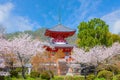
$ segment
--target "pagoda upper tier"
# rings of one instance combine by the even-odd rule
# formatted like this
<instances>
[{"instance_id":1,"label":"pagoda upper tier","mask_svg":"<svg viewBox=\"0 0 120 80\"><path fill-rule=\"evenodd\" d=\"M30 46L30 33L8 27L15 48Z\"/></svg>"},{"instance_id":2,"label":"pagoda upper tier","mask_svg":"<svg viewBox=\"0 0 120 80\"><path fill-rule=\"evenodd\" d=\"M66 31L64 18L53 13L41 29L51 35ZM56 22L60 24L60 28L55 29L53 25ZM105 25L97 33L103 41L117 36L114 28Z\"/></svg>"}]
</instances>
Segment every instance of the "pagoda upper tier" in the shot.
<instances>
[{"instance_id":1,"label":"pagoda upper tier","mask_svg":"<svg viewBox=\"0 0 120 80\"><path fill-rule=\"evenodd\" d=\"M45 33L46 36L56 39L57 37L57 39L62 38L63 38L63 39L73 35L75 32L75 30L69 28L62 25L63 24L59 24L54 27L50 29L47 29Z\"/></svg>"}]
</instances>

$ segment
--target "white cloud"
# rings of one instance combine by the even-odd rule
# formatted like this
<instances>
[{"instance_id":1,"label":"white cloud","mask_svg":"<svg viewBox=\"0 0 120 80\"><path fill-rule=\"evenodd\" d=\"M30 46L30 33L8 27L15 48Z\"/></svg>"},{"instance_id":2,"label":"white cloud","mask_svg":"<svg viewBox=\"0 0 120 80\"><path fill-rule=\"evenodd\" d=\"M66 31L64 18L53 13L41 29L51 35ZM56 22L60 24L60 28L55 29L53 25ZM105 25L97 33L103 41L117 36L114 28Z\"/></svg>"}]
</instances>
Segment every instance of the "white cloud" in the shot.
<instances>
[{"instance_id":1,"label":"white cloud","mask_svg":"<svg viewBox=\"0 0 120 80\"><path fill-rule=\"evenodd\" d=\"M101 19L103 19L108 25L109 23L110 30L112 33L116 33L116 34L120 32L120 10L115 10L117 11L114 11L108 14L104 15Z\"/></svg>"},{"instance_id":2,"label":"white cloud","mask_svg":"<svg viewBox=\"0 0 120 80\"><path fill-rule=\"evenodd\" d=\"M93 0L95 1L89 0L87 0L87 3L86 0L79 0L80 6L76 8L77 7L75 7L73 12L67 20L69 20L65 23L71 23L67 26L71 26L71 25L75 27L82 21L87 20L92 17L90 16L93 16L92 13L92 12L96 11L101 1L102 0L95 0L97 1Z\"/></svg>"},{"instance_id":3,"label":"white cloud","mask_svg":"<svg viewBox=\"0 0 120 80\"><path fill-rule=\"evenodd\" d=\"M4 22L9 16L10 13L13 8L13 4L9 3L4 4L0 5L0 23Z\"/></svg>"},{"instance_id":4,"label":"white cloud","mask_svg":"<svg viewBox=\"0 0 120 80\"><path fill-rule=\"evenodd\" d=\"M6 31L9 32L21 31L28 30L32 30L36 27L40 27L39 24L38 24L35 22L33 22L29 19L23 16L15 16L12 11L15 9L15 5L13 5L13 4L9 2L10 3L0 4L0 24L6 27Z\"/></svg>"}]
</instances>

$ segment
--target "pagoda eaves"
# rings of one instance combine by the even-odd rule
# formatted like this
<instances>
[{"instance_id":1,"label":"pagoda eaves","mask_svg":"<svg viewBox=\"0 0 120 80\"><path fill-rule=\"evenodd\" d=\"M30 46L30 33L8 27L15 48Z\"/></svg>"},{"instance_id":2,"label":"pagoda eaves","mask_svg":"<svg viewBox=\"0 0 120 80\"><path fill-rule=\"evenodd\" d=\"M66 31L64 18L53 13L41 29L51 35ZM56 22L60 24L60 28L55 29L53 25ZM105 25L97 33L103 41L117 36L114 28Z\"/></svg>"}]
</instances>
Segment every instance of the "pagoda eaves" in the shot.
<instances>
[{"instance_id":1,"label":"pagoda eaves","mask_svg":"<svg viewBox=\"0 0 120 80\"><path fill-rule=\"evenodd\" d=\"M73 35L75 32L75 30L71 29L60 24L58 24L58 25L50 29L48 29L46 30L45 35L49 37L56 38L60 36L60 37L65 38L66 38Z\"/></svg>"}]
</instances>

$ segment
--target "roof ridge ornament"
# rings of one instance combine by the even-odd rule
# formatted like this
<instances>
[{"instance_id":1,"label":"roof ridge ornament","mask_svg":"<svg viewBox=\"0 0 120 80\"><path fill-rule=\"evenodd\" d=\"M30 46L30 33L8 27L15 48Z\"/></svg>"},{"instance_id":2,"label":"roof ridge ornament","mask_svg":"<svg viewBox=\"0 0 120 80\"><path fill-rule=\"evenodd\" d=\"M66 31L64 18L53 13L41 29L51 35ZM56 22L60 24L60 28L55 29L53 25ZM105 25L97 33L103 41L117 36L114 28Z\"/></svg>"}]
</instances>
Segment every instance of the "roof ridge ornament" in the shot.
<instances>
[{"instance_id":1,"label":"roof ridge ornament","mask_svg":"<svg viewBox=\"0 0 120 80\"><path fill-rule=\"evenodd\" d=\"M61 14L60 7L59 5L58 14L58 24L61 24Z\"/></svg>"}]
</instances>

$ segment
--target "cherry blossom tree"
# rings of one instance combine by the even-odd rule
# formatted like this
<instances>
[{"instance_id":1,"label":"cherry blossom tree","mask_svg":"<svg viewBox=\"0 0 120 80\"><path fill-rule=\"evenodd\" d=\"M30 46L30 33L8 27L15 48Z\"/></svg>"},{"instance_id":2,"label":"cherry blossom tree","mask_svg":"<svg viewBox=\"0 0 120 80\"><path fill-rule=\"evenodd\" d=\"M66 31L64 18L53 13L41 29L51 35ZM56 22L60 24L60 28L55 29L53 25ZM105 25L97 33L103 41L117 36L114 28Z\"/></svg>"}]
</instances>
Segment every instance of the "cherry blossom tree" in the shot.
<instances>
[{"instance_id":1,"label":"cherry blossom tree","mask_svg":"<svg viewBox=\"0 0 120 80\"><path fill-rule=\"evenodd\" d=\"M114 56L120 54L120 43L117 42L115 43L110 47L100 46L96 46L93 48L88 51L90 52L86 52L82 49L78 48L75 47L73 50L73 54L71 55L74 60L74 62L76 62L86 64L89 66L90 65L94 65L95 67L95 75L97 71L96 71L98 67L99 70L99 67L101 64L108 65L106 66L111 65L115 62L112 62L110 59Z\"/></svg>"},{"instance_id":2,"label":"cherry blossom tree","mask_svg":"<svg viewBox=\"0 0 120 80\"><path fill-rule=\"evenodd\" d=\"M4 54L13 53L15 54L20 63L19 66L20 64L22 68L22 72L23 78L25 78L24 67L25 69L25 65L27 62L28 64L31 58L31 56L35 55L38 51L39 52L42 53L45 49L44 50L43 46L46 45L50 46L48 43L39 41L39 40L31 38L33 37L27 34L21 34L17 37L15 37L11 40L2 39L1 37L0 42L0 52L1 54L0 55Z\"/></svg>"},{"instance_id":3,"label":"cherry blossom tree","mask_svg":"<svg viewBox=\"0 0 120 80\"><path fill-rule=\"evenodd\" d=\"M2 61L2 63L0 63L5 65L3 65L4 67L2 68L9 67L11 66L12 68L13 62L16 60L13 60L14 56L9 56L11 55L10 42L7 40L3 38L0 38L0 57L2 58L0 58ZM10 68L5 69L8 71L9 69Z\"/></svg>"},{"instance_id":4,"label":"cherry blossom tree","mask_svg":"<svg viewBox=\"0 0 120 80\"><path fill-rule=\"evenodd\" d=\"M89 50L91 51L87 52L86 52L82 49L74 47L72 56L75 60L76 61L80 63L85 63L89 64L98 65L99 62L102 62L106 59L114 56L118 54L120 54L120 44L116 42L117 43L115 43L110 47L106 48L105 46L97 46Z\"/></svg>"},{"instance_id":5,"label":"cherry blossom tree","mask_svg":"<svg viewBox=\"0 0 120 80\"><path fill-rule=\"evenodd\" d=\"M30 61L31 57L32 56L39 52L41 53L46 49L43 49L44 44L45 45L49 45L47 43L39 41L40 40L33 40L31 36L27 34L21 34L21 35L16 38L16 36L12 41L11 39L11 44L13 52L16 54L21 64L22 70L22 74L25 79L24 70L24 65Z\"/></svg>"}]
</instances>

